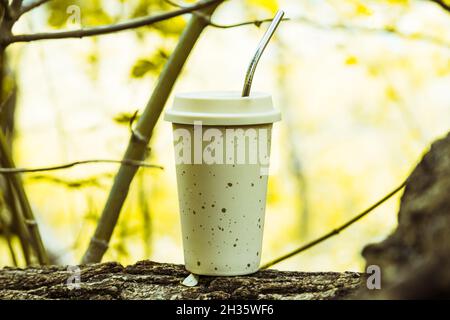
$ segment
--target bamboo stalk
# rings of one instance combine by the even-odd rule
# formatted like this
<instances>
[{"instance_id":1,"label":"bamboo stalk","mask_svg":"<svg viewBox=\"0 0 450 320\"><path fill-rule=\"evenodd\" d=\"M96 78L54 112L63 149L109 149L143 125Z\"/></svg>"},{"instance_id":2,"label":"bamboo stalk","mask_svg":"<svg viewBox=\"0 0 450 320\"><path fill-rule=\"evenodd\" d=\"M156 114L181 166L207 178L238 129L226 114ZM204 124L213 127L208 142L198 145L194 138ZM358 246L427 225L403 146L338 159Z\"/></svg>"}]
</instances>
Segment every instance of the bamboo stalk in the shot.
<instances>
[{"instance_id":1,"label":"bamboo stalk","mask_svg":"<svg viewBox=\"0 0 450 320\"><path fill-rule=\"evenodd\" d=\"M139 134L139 140L133 135L130 140L123 159L128 160L143 161L145 154L147 145L150 140L154 128L169 96L175 82L181 72L182 68L200 35L204 28L208 25L208 21L204 17L210 17L215 10L222 2L216 2L218 3L201 10L202 15L192 15L192 17L180 38L177 46L165 66L160 76L156 87L145 109L136 126L135 132ZM89 246L82 259L82 263L93 263L100 262L108 247L109 242L118 219L123 205L128 194L130 185L137 171L136 167L125 166L121 165L115 179L95 232L90 242Z\"/></svg>"}]
</instances>

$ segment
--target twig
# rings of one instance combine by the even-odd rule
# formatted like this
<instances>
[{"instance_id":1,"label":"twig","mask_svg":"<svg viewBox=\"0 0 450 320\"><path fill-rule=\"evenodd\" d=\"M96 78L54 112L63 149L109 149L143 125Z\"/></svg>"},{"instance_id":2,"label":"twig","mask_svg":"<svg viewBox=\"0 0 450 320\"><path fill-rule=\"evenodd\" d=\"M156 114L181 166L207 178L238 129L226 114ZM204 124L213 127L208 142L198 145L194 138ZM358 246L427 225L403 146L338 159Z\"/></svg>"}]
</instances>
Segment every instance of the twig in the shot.
<instances>
[{"instance_id":1,"label":"twig","mask_svg":"<svg viewBox=\"0 0 450 320\"><path fill-rule=\"evenodd\" d=\"M14 266L16 267L18 266L18 262L14 248L12 244L12 240L9 234L5 236L9 252L10 252L11 259Z\"/></svg>"},{"instance_id":2,"label":"twig","mask_svg":"<svg viewBox=\"0 0 450 320\"><path fill-rule=\"evenodd\" d=\"M22 6L22 7L19 13L16 18L18 19L19 17L28 12L52 0L38 0L34 2L29 4L29 5Z\"/></svg>"},{"instance_id":3,"label":"twig","mask_svg":"<svg viewBox=\"0 0 450 320\"><path fill-rule=\"evenodd\" d=\"M58 184L62 185L68 188L73 188L88 187L92 186L102 188L105 186L100 183L100 179L108 178L112 178L114 174L110 173L104 173L99 175L83 179L69 180L61 178L54 176L44 174L31 176L29 179L33 181L40 182L40 181Z\"/></svg>"},{"instance_id":4,"label":"twig","mask_svg":"<svg viewBox=\"0 0 450 320\"><path fill-rule=\"evenodd\" d=\"M201 1L194 5L158 15L139 18L126 22L114 24L76 30L38 33L31 34L13 35L3 39L3 45L6 46L13 43L20 42L29 42L33 41L57 39L78 38L101 35L128 30L150 25L159 22L175 17L214 5L224 1L225 0L210 0L206 1Z\"/></svg>"},{"instance_id":5,"label":"twig","mask_svg":"<svg viewBox=\"0 0 450 320\"><path fill-rule=\"evenodd\" d=\"M9 250L11 259L13 263L13 265L17 267L18 265L16 254L12 243L12 236L10 230L11 224L10 224L2 217L2 213L0 213L0 226L3 227L1 231L3 232L5 240L7 244L8 250ZM5 199L2 199L2 203L3 202L1 206L6 206L6 204ZM4 210L7 208L1 208L0 206L0 210Z\"/></svg>"},{"instance_id":6,"label":"twig","mask_svg":"<svg viewBox=\"0 0 450 320\"><path fill-rule=\"evenodd\" d=\"M296 18L284 18L283 21L301 22L320 29L335 29L347 31L357 31L371 33L381 33L392 34L408 40L418 40L427 42L444 47L450 48L450 44L436 38L424 35L411 35L402 33L397 30L390 28L371 28L360 26L356 26L341 24L322 24L306 17L298 17ZM270 22L274 19L262 19L246 21L232 24L219 24L214 22L209 18L204 16L198 12L191 12L194 14L204 18L210 26L221 29L226 29L252 25L259 27L264 23ZM167 3L178 8L184 8L185 6L170 0L163 0ZM450 11L450 6L446 5L440 0L429 0L445 6L443 7Z\"/></svg>"},{"instance_id":7,"label":"twig","mask_svg":"<svg viewBox=\"0 0 450 320\"><path fill-rule=\"evenodd\" d=\"M450 44L437 38L425 35L415 35L403 33L398 30L391 28L371 28L362 26L341 24L340 23L332 24L323 24L306 17L295 17L293 18L286 18L282 20L285 21L296 22L305 24L314 28L328 30L333 30L352 31L369 33L374 34L378 33L381 34L390 34L408 40L415 40L427 42L436 45L448 48L450 48ZM271 22L273 19L261 19L259 20L254 20L225 25L212 22L211 20L208 21L209 25L216 28L225 29L233 28L251 25L259 26L264 23Z\"/></svg>"},{"instance_id":8,"label":"twig","mask_svg":"<svg viewBox=\"0 0 450 320\"><path fill-rule=\"evenodd\" d=\"M47 264L49 260L37 225L34 216L32 209L24 189L20 176L16 175L12 175L7 177L14 191L16 193L18 202L19 202L23 217L26 223L26 228L29 233L29 239L40 264L43 265ZM1 163L4 167L14 169L15 166L3 132L4 131L0 130L0 147Z\"/></svg>"},{"instance_id":9,"label":"twig","mask_svg":"<svg viewBox=\"0 0 450 320\"><path fill-rule=\"evenodd\" d=\"M339 23L331 24L325 24L319 23L306 17L298 17L290 20L292 21L302 23L315 28L327 30L333 30L352 31L369 33L374 34L388 34L396 36L408 40L417 40L426 42L443 47L450 48L450 43L444 41L434 37L426 35L419 35L403 33L398 30L394 28L387 27L381 28L373 28L355 25L348 25Z\"/></svg>"},{"instance_id":10,"label":"twig","mask_svg":"<svg viewBox=\"0 0 450 320\"><path fill-rule=\"evenodd\" d=\"M260 269L266 269L274 265L308 249L324 241L333 236L338 234L342 231L350 226L365 216L390 198L406 186L406 181L405 181L380 200L341 226L318 238L290 252L263 265Z\"/></svg>"},{"instance_id":11,"label":"twig","mask_svg":"<svg viewBox=\"0 0 450 320\"><path fill-rule=\"evenodd\" d=\"M225 29L238 27L250 25L254 25L258 27L260 27L262 23L271 22L274 20L271 18L263 19L247 21L239 23L226 25L215 23L212 21L210 17L206 16L199 12L192 12L192 14L196 15L199 17L203 18L208 24L208 25L216 28ZM178 8L186 8L186 6L182 5L170 0L164 0L164 2L168 3L168 4ZM282 21L286 21L291 20L288 18L283 18Z\"/></svg>"},{"instance_id":12,"label":"twig","mask_svg":"<svg viewBox=\"0 0 450 320\"><path fill-rule=\"evenodd\" d=\"M126 159L122 160L97 159L96 159L92 160L87 160L77 161L65 164L58 165L38 168L0 168L0 173L3 174L29 173L37 172L50 171L60 170L70 168L79 165L97 163L107 163L122 164L126 166L139 167L152 168L163 169L163 167L158 165L149 164L141 161L129 160Z\"/></svg>"},{"instance_id":13,"label":"twig","mask_svg":"<svg viewBox=\"0 0 450 320\"><path fill-rule=\"evenodd\" d=\"M30 237L28 228L25 223L25 220L20 210L17 198L16 191L15 193L10 179L5 179L7 180L6 187L6 193L8 196L8 201L10 209L20 242L22 250L26 265L30 265L32 263L30 249Z\"/></svg>"},{"instance_id":14,"label":"twig","mask_svg":"<svg viewBox=\"0 0 450 320\"><path fill-rule=\"evenodd\" d=\"M254 25L257 27L259 27L264 23L272 22L274 20L270 18L266 18L268 19L263 19L248 21L232 24L225 25L223 24L218 24L211 21L209 21L209 25L213 27L222 29L226 29L244 26L250 25ZM289 21L292 19L288 18L283 18L282 21Z\"/></svg>"},{"instance_id":15,"label":"twig","mask_svg":"<svg viewBox=\"0 0 450 320\"><path fill-rule=\"evenodd\" d=\"M181 8L186 7L182 5L170 0L164 0L165 3L166 1L166 3L175 7Z\"/></svg>"},{"instance_id":16,"label":"twig","mask_svg":"<svg viewBox=\"0 0 450 320\"><path fill-rule=\"evenodd\" d=\"M445 10L449 12L450 12L450 4L446 3L445 0L428 0L430 1L437 4L438 5Z\"/></svg>"}]
</instances>

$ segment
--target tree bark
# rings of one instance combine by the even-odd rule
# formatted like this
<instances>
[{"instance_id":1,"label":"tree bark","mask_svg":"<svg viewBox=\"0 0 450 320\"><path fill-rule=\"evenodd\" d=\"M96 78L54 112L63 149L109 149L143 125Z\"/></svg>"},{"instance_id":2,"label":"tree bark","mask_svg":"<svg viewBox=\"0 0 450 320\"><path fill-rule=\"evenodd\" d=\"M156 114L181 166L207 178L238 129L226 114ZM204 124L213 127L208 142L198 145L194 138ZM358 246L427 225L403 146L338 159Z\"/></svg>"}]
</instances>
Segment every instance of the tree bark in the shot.
<instances>
[{"instance_id":1,"label":"tree bark","mask_svg":"<svg viewBox=\"0 0 450 320\"><path fill-rule=\"evenodd\" d=\"M368 265L378 265L382 272L382 290L378 291L366 292L366 297L390 299L450 298L450 132L447 136L435 142L408 178L405 190L402 197L398 219L398 227L393 234L381 243L369 245L364 249L363 253Z\"/></svg>"},{"instance_id":2,"label":"tree bark","mask_svg":"<svg viewBox=\"0 0 450 320\"><path fill-rule=\"evenodd\" d=\"M190 274L181 265L167 264L148 261L142 261L128 267L124 267L114 262L81 266L81 281L79 289L70 289L66 282L73 273L63 266L51 266L22 269L6 268L0 271L0 299L156 299L339 299L351 297L357 290L360 280L360 274L351 272L340 273L330 272L307 273L301 272L287 272L272 270L265 270L249 276L227 277L201 277L198 285L194 287L182 286L181 281Z\"/></svg>"},{"instance_id":3,"label":"tree bark","mask_svg":"<svg viewBox=\"0 0 450 320\"><path fill-rule=\"evenodd\" d=\"M365 274L350 272L292 272L272 270L264 270L249 276L229 277L201 277L198 285L194 287L184 287L180 282L189 274L183 266L145 261L126 267L113 262L80 266L80 281L79 288L71 288L67 283L73 277L75 269L62 266L53 266L31 267L25 269L7 268L0 270L0 299L332 299L375 298L401 299L418 298L450 298L450 135L435 142L409 177L401 201L398 229L382 243L367 246L363 252L368 265L378 265L381 270L382 290L367 290Z\"/></svg>"}]
</instances>

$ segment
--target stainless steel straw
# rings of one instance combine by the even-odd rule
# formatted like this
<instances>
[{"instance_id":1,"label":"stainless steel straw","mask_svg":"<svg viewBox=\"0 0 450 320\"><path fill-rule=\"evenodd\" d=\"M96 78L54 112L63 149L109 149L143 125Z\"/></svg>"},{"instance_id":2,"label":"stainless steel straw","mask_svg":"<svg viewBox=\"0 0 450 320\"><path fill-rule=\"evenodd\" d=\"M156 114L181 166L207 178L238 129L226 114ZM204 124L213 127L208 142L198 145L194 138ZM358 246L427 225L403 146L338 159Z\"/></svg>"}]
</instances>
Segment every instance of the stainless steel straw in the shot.
<instances>
[{"instance_id":1,"label":"stainless steel straw","mask_svg":"<svg viewBox=\"0 0 450 320\"><path fill-rule=\"evenodd\" d=\"M284 15L284 11L278 10L276 14L267 30L263 36L251 61L247 71L243 89L242 93L242 97L246 97L249 96L254 75L256 68L261 56L281 21Z\"/></svg>"}]
</instances>

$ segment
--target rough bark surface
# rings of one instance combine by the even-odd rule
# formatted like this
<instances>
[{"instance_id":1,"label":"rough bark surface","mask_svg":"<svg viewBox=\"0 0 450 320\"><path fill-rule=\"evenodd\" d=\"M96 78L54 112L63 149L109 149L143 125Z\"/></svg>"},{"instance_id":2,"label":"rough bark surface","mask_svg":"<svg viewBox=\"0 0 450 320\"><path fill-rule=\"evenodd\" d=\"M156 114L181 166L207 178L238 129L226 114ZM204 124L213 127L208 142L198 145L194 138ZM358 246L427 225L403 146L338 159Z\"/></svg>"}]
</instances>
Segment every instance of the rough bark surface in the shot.
<instances>
[{"instance_id":1,"label":"rough bark surface","mask_svg":"<svg viewBox=\"0 0 450 320\"><path fill-rule=\"evenodd\" d=\"M201 277L199 285L192 287L181 286L181 281L190 274L181 265L165 264L148 261L142 261L128 267L124 267L114 262L81 266L81 280L80 287L71 289L67 284L68 279L74 274L65 267L55 266L23 269L5 268L0 271L0 299L338 299L350 297L356 292L360 281L360 274L351 272L339 273L328 272L322 273L285 272L273 270L265 270L249 276L231 277Z\"/></svg>"},{"instance_id":2,"label":"rough bark surface","mask_svg":"<svg viewBox=\"0 0 450 320\"><path fill-rule=\"evenodd\" d=\"M0 299L337 299L360 298L450 298L450 133L447 137L435 142L409 177L401 202L398 227L394 233L383 242L367 246L363 252L368 265L377 265L381 268L382 290L367 291L364 277L360 274L351 272L339 273L328 272L324 273L285 272L273 270L265 270L249 276L231 277L202 277L197 287L185 287L180 283L188 274L183 266L143 261L127 267L122 266L114 262L81 266L81 283L79 289L70 289L66 282L75 274L62 266L39 267L22 269L8 268L0 269Z\"/></svg>"},{"instance_id":3,"label":"rough bark surface","mask_svg":"<svg viewBox=\"0 0 450 320\"><path fill-rule=\"evenodd\" d=\"M398 218L398 227L393 234L381 243L367 246L362 253L369 265L379 265L382 271L382 290L376 293L372 292L369 296L383 298L398 298L402 299L417 298L450 298L450 132L446 137L433 143L430 150L423 158L409 177L401 202Z\"/></svg>"}]
</instances>

